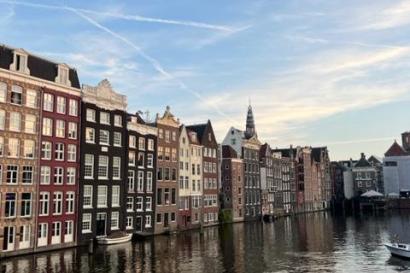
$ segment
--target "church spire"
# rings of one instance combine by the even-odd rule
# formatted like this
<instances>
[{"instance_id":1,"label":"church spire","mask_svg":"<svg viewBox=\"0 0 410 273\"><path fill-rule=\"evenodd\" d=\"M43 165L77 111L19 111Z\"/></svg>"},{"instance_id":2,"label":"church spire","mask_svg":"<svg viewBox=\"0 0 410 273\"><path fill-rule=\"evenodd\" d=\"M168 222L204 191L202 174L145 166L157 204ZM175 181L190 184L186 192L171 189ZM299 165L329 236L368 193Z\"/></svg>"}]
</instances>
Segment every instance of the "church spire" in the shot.
<instances>
[{"instance_id":1,"label":"church spire","mask_svg":"<svg viewBox=\"0 0 410 273\"><path fill-rule=\"evenodd\" d=\"M249 98L249 103L247 115L246 121L246 125L245 138L247 138L248 139L253 137L253 136L257 137L257 133L256 132L254 119L253 114L252 107L250 103L250 99Z\"/></svg>"}]
</instances>

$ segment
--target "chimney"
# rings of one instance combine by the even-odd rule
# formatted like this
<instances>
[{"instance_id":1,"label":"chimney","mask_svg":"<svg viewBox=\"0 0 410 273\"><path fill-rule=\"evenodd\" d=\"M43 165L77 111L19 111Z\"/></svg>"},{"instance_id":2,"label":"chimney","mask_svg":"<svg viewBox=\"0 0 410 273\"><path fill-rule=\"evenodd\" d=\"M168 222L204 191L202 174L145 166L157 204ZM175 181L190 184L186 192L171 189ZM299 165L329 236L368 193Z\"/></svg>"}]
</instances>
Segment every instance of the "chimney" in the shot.
<instances>
[{"instance_id":1,"label":"chimney","mask_svg":"<svg viewBox=\"0 0 410 273\"><path fill-rule=\"evenodd\" d=\"M361 153L361 159L366 159L366 157L364 153Z\"/></svg>"},{"instance_id":2,"label":"chimney","mask_svg":"<svg viewBox=\"0 0 410 273\"><path fill-rule=\"evenodd\" d=\"M403 149L407 151L408 152L410 152L410 132L406 132L402 133L402 143Z\"/></svg>"}]
</instances>

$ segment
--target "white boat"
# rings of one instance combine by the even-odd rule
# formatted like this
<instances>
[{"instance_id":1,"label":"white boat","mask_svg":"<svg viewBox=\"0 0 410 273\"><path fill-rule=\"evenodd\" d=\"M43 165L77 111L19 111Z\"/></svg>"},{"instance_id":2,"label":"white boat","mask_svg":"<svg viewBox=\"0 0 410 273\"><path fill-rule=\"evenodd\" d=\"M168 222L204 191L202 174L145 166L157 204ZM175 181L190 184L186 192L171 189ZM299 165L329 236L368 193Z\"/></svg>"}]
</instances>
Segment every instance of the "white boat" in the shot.
<instances>
[{"instance_id":1,"label":"white boat","mask_svg":"<svg viewBox=\"0 0 410 273\"><path fill-rule=\"evenodd\" d=\"M396 243L386 243L385 245L387 249L391 252L392 255L405 258L409 258L410 260L410 244Z\"/></svg>"},{"instance_id":2,"label":"white boat","mask_svg":"<svg viewBox=\"0 0 410 273\"><path fill-rule=\"evenodd\" d=\"M107 245L118 244L127 242L131 241L132 237L132 233L128 234L125 234L121 236L103 237L97 238L97 243L103 245Z\"/></svg>"}]
</instances>

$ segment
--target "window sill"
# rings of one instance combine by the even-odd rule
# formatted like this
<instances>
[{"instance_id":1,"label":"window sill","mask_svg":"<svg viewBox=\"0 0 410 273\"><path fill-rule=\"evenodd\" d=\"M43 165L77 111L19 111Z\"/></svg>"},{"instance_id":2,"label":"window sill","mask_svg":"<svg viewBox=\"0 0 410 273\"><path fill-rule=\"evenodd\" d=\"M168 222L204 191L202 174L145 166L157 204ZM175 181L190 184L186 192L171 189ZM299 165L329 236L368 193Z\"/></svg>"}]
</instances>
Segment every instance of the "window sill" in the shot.
<instances>
[{"instance_id":1,"label":"window sill","mask_svg":"<svg viewBox=\"0 0 410 273\"><path fill-rule=\"evenodd\" d=\"M82 234L88 234L93 232L90 230L82 230Z\"/></svg>"}]
</instances>

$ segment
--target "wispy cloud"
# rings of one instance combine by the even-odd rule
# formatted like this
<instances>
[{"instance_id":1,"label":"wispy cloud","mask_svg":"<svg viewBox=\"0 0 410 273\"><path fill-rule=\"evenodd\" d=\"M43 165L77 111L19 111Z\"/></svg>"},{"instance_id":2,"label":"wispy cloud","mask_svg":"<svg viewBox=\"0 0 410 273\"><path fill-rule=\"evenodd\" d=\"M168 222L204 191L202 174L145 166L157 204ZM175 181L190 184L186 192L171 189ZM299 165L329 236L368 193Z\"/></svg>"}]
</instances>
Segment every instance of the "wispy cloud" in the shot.
<instances>
[{"instance_id":1,"label":"wispy cloud","mask_svg":"<svg viewBox=\"0 0 410 273\"><path fill-rule=\"evenodd\" d=\"M88 14L124 20L140 22L153 23L175 25L190 27L207 29L224 32L233 33L240 31L244 29L244 27L239 27L237 28L229 26L212 24L202 22L190 21L178 20L174 20L159 18L148 17L139 15L131 15L123 13L117 12L108 12L98 11L86 9L76 8L76 10ZM16 1L0 0L0 3L5 3L10 4L21 5L29 7L41 8L54 9L64 9L64 6L60 6L43 4L33 3L20 1Z\"/></svg>"}]
</instances>

